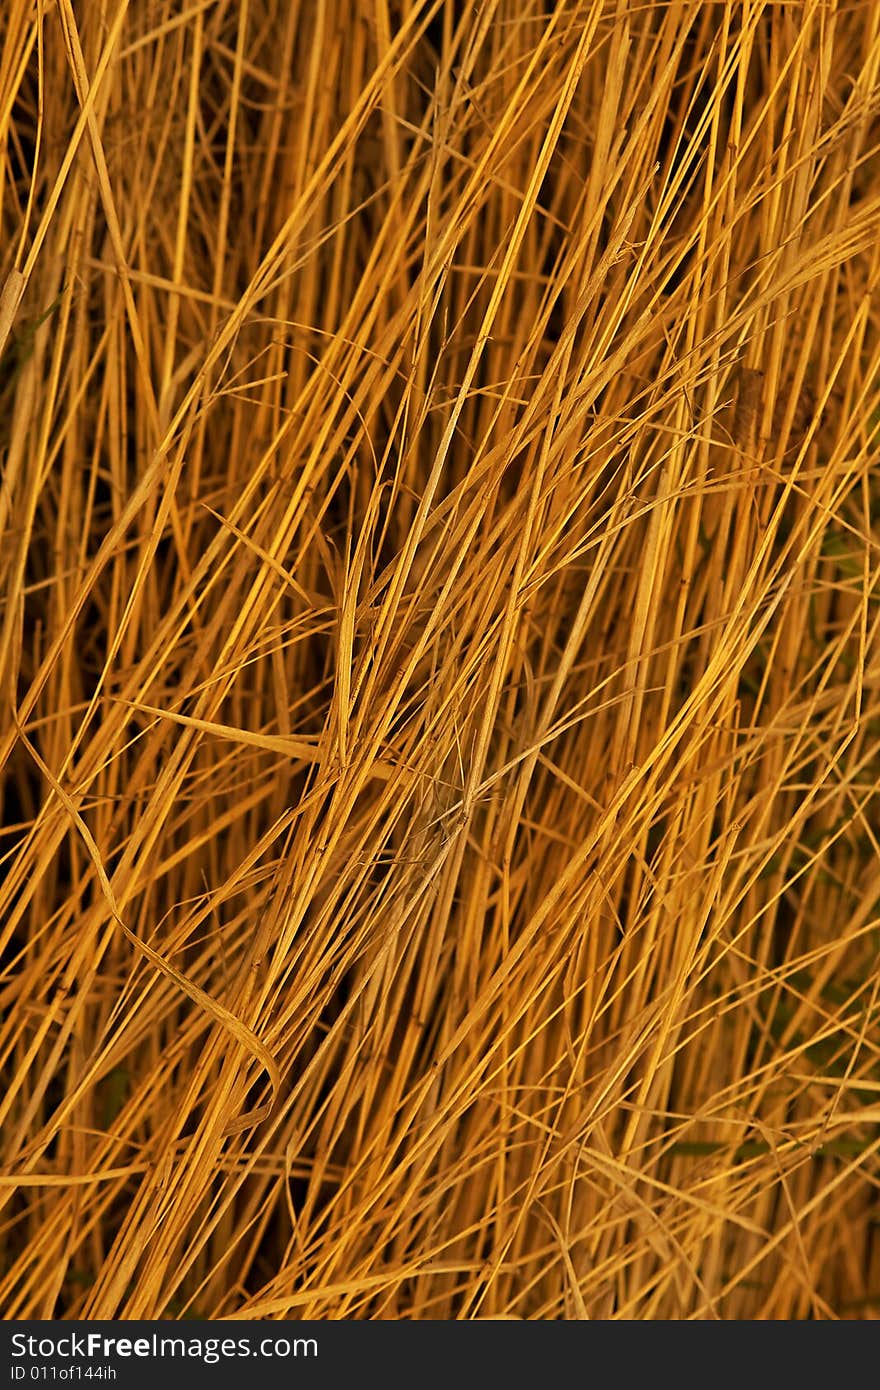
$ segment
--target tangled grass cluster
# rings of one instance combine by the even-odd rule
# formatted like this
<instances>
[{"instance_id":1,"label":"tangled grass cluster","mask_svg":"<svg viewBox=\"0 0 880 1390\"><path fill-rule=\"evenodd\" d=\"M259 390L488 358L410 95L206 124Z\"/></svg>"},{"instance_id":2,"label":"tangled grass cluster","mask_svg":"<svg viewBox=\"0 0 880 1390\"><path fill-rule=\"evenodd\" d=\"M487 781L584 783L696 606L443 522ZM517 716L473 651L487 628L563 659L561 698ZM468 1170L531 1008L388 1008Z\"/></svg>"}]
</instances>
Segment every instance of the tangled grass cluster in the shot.
<instances>
[{"instance_id":1,"label":"tangled grass cluster","mask_svg":"<svg viewBox=\"0 0 880 1390\"><path fill-rule=\"evenodd\" d=\"M880 1307L876 1190L880 1176L880 584L880 4L857 0L6 0L0 20L0 649L3 828L0 844L0 1304L7 1317L425 1319L873 1318Z\"/></svg>"}]
</instances>

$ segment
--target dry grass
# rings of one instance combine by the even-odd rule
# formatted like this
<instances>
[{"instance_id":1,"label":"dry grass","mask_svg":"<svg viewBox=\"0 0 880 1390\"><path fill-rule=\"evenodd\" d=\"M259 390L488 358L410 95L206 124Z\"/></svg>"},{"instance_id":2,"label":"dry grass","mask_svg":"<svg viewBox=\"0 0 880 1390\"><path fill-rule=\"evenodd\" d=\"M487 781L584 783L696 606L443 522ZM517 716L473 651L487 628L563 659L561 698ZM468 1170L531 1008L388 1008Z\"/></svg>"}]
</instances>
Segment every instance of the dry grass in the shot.
<instances>
[{"instance_id":1,"label":"dry grass","mask_svg":"<svg viewBox=\"0 0 880 1390\"><path fill-rule=\"evenodd\" d=\"M880 6L872 0L479 0L6 0L0 29L2 590L2 1124L0 1304L8 1317L623 1318L865 1318L880 1311L880 1243L872 1210L880 1169L880 643Z\"/></svg>"}]
</instances>

